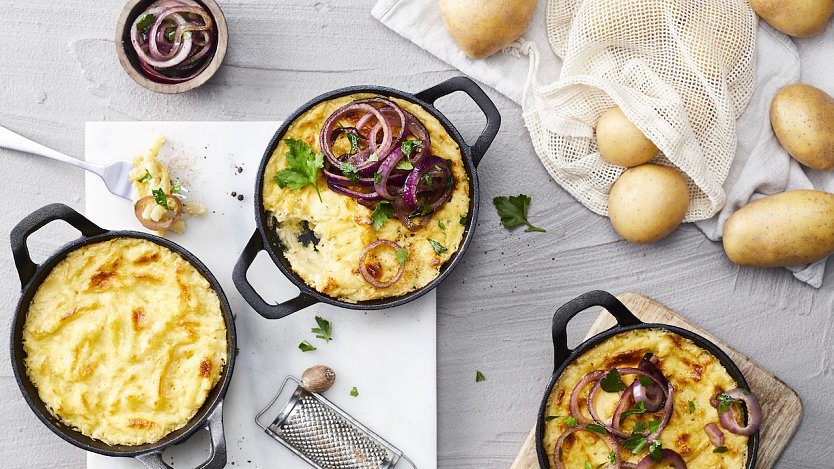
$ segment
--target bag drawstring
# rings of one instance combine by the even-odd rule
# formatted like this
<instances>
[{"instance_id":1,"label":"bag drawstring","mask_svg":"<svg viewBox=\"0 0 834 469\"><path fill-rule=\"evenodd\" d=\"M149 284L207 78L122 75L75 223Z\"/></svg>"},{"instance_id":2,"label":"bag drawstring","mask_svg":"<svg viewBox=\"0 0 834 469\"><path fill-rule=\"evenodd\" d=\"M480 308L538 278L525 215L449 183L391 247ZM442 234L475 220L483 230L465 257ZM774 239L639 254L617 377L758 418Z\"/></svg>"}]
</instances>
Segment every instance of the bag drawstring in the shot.
<instances>
[{"instance_id":1,"label":"bag drawstring","mask_svg":"<svg viewBox=\"0 0 834 469\"><path fill-rule=\"evenodd\" d=\"M533 87L538 87L538 76L540 64L539 52L537 46L534 42L522 38L505 47L501 52L519 58L523 55L529 57L530 63L526 82L524 87L521 104L523 110L527 111L528 98Z\"/></svg>"}]
</instances>

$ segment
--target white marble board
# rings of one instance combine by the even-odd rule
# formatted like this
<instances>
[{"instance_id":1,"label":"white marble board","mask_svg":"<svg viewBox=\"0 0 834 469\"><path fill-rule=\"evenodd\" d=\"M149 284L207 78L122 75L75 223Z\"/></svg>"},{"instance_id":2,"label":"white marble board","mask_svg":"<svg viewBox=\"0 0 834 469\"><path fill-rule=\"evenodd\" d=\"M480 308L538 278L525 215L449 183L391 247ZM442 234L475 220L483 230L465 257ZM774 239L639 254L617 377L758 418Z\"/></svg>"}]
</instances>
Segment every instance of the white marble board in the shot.
<instances>
[{"instance_id":1,"label":"white marble board","mask_svg":"<svg viewBox=\"0 0 834 469\"><path fill-rule=\"evenodd\" d=\"M310 467L262 432L254 423L254 416L271 398L287 374L298 376L309 366L320 363L330 365L338 374L337 382L325 396L406 453L421 469L437 467L436 340L436 298L433 292L412 303L387 311L357 312L319 304L275 322L261 318L242 299L230 280L233 265L255 228L253 202L254 178L266 145L278 126L277 122L88 122L86 126L86 161L102 163L131 158L147 149L157 136L164 136L168 142L159 156L170 163L173 176L181 178L192 199L208 205L208 216L189 218L187 233L168 237L198 256L218 278L235 312L239 354L225 403L224 416L230 467L300 469ZM129 201L111 195L96 175L88 174L85 179L86 215L104 228L141 230ZM262 252L250 271L249 278L264 297L285 300L297 295L297 290ZM193 467L206 457L208 446L207 432L200 432L189 441L165 452L165 461L177 468ZM87 469L130 469L143 467L136 460L110 458L88 453ZM334 339L327 344L310 332L317 314L332 322ZM307 339L319 350L302 354L297 344ZM359 389L359 398L348 395L354 385ZM244 196L242 202L230 195L232 191Z\"/></svg>"}]
</instances>

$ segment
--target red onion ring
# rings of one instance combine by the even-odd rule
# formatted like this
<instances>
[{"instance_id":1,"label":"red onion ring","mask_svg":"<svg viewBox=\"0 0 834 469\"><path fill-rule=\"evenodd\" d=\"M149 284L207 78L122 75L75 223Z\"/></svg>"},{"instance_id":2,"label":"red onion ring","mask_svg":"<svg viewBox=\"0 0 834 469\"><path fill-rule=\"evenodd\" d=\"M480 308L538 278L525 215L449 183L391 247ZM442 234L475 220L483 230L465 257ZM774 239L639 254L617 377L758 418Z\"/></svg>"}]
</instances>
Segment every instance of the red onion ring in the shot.
<instances>
[{"instance_id":1,"label":"red onion ring","mask_svg":"<svg viewBox=\"0 0 834 469\"><path fill-rule=\"evenodd\" d=\"M386 282L378 282L368 270L365 261L368 253L377 247L383 245L390 247L396 251L402 249L399 245L391 241L385 240L377 240L366 247L362 252L359 259L359 272L364 280L376 288L382 289L387 288L395 284L403 277L405 270L405 264L400 265L398 272L392 279Z\"/></svg>"},{"instance_id":2,"label":"red onion ring","mask_svg":"<svg viewBox=\"0 0 834 469\"><path fill-rule=\"evenodd\" d=\"M714 423L709 423L705 425L704 430L713 445L717 447L724 445L724 435L718 426Z\"/></svg>"},{"instance_id":3,"label":"red onion ring","mask_svg":"<svg viewBox=\"0 0 834 469\"><path fill-rule=\"evenodd\" d=\"M156 205L155 196L151 195L141 198L134 204L134 214L143 226L151 230L158 231L162 231L167 229L177 222L183 213L183 209L181 201L179 197L168 194L166 197L166 203L169 207L168 212L168 216L159 221L155 221L144 217L144 211L148 205Z\"/></svg>"},{"instance_id":4,"label":"red onion ring","mask_svg":"<svg viewBox=\"0 0 834 469\"><path fill-rule=\"evenodd\" d=\"M721 425L728 431L735 434L747 436L753 435L760 428L762 420L762 414L759 402L755 396L748 392L742 391L739 387L724 393L726 396L743 401L747 408L748 420L747 425L743 427L738 424L736 417L735 411L732 406L728 406L727 411L723 413L720 412L720 405L718 411Z\"/></svg>"},{"instance_id":5,"label":"red onion ring","mask_svg":"<svg viewBox=\"0 0 834 469\"><path fill-rule=\"evenodd\" d=\"M634 382L622 393L613 417L609 424L599 417L596 412L593 403L601 385L599 381L608 373L601 370L601 371L589 373L586 377L594 373L602 373L602 377L598 378L588 397L588 408L591 415L594 420L599 423L610 433L620 438L627 439L629 435L620 430L619 419L620 415L631 405L631 399L633 399L633 388ZM673 412L673 403L674 389L669 382L665 390L666 402L664 409L664 413L657 431L653 433L645 432L642 434L648 439L649 443L657 439L668 424ZM616 368L621 376L632 375L646 376L659 386L659 380L650 374L637 368ZM571 412L573 416L573 410Z\"/></svg>"},{"instance_id":6,"label":"red onion ring","mask_svg":"<svg viewBox=\"0 0 834 469\"><path fill-rule=\"evenodd\" d=\"M662 458L660 464L667 464L676 469L686 469L687 467L686 463L680 455L674 451L667 449L663 449L661 452ZM655 463L648 454L647 456L640 460L636 467L638 469L650 469Z\"/></svg>"},{"instance_id":7,"label":"red onion ring","mask_svg":"<svg viewBox=\"0 0 834 469\"><path fill-rule=\"evenodd\" d=\"M136 54L142 71L146 76L155 81L168 84L179 83L190 80L205 70L215 49L216 28L210 13L200 4L192 0L160 0L153 4L135 19L130 31L131 42ZM148 19L148 15L152 15L152 22L146 32L139 32L139 23ZM167 33L175 27L173 40L169 42Z\"/></svg>"},{"instance_id":8,"label":"red onion ring","mask_svg":"<svg viewBox=\"0 0 834 469\"><path fill-rule=\"evenodd\" d=\"M560 450L567 436L579 431L586 431L605 441L611 451L615 456L615 460L614 464L610 464L605 466L606 469L615 469L621 467L621 455L620 448L615 439L610 435L604 435L588 429L583 426L578 426L569 429L562 433L556 442L554 458L555 465L555 469L566 469L559 456Z\"/></svg>"},{"instance_id":9,"label":"red onion ring","mask_svg":"<svg viewBox=\"0 0 834 469\"><path fill-rule=\"evenodd\" d=\"M605 376L606 372L601 370L597 370L589 373L583 376L571 392L569 406L570 414L577 420L579 424L585 424L594 423L594 421L585 417L579 410L578 400L579 392L588 384L595 382L597 382ZM589 396L589 401L591 400Z\"/></svg>"}]
</instances>

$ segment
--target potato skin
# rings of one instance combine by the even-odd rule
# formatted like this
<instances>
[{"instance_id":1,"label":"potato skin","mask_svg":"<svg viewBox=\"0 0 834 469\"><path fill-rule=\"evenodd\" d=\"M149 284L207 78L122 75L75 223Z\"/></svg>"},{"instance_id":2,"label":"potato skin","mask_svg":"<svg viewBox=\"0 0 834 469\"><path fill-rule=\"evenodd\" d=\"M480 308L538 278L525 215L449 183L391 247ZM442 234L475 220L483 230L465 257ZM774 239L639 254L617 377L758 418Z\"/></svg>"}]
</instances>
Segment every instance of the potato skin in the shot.
<instances>
[{"instance_id":1,"label":"potato skin","mask_svg":"<svg viewBox=\"0 0 834 469\"><path fill-rule=\"evenodd\" d=\"M771 124L778 139L791 156L801 163L811 168L821 170L834 170L834 98L818 88L804 84L793 84L784 87L777 93L772 102L770 112Z\"/></svg>"},{"instance_id":2,"label":"potato skin","mask_svg":"<svg viewBox=\"0 0 834 469\"><path fill-rule=\"evenodd\" d=\"M596 128L597 141L601 157L608 162L617 166L632 167L647 163L660 153L658 147L650 140L628 119L619 107L614 107L603 113L598 120Z\"/></svg>"},{"instance_id":3,"label":"potato skin","mask_svg":"<svg viewBox=\"0 0 834 469\"><path fill-rule=\"evenodd\" d=\"M826 192L810 190L796 190L768 196L750 203L733 214L726 223L723 232L723 244L726 254L732 262L743 266L764 267L782 267L808 264L825 258L834 252L834 195Z\"/></svg>"},{"instance_id":4,"label":"potato skin","mask_svg":"<svg viewBox=\"0 0 834 469\"><path fill-rule=\"evenodd\" d=\"M824 30L828 21L834 12L834 0L750 0L751 5L755 12L774 28L788 35L796 37L810 37L818 34Z\"/></svg>"},{"instance_id":5,"label":"potato skin","mask_svg":"<svg viewBox=\"0 0 834 469\"><path fill-rule=\"evenodd\" d=\"M519 38L526 29L536 9L536 0L439 0L440 11L443 22L457 44L470 58L481 59L492 55Z\"/></svg>"},{"instance_id":6,"label":"potato skin","mask_svg":"<svg viewBox=\"0 0 834 469\"><path fill-rule=\"evenodd\" d=\"M644 164L625 171L613 185L609 194L609 214L613 227L624 239L636 243L649 243L657 241L672 233L683 220L690 204L688 184L682 174L674 168L649 164Z\"/></svg>"}]
</instances>

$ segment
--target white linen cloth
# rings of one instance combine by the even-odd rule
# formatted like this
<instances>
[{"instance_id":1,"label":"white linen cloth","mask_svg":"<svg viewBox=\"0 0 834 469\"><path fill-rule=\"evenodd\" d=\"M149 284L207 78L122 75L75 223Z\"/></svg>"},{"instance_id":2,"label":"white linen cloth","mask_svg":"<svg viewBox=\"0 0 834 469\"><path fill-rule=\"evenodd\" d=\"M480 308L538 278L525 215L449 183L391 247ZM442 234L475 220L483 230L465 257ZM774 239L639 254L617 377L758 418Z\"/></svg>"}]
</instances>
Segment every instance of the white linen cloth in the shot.
<instances>
[{"instance_id":1,"label":"white linen cloth","mask_svg":"<svg viewBox=\"0 0 834 469\"><path fill-rule=\"evenodd\" d=\"M724 224L733 212L755 199L788 190L803 189L834 190L834 173L825 173L804 168L787 154L774 135L770 125L769 108L773 97L780 88L788 84L798 82L800 77L800 61L796 47L789 38L760 20L757 47L757 78L756 89L748 107L737 122L738 142L736 155L724 185L727 201L723 209L713 218L695 223L713 241L720 240ZM527 58L502 52L484 60L470 60L451 39L441 20L437 0L380 0L372 10L372 15L392 30L468 75L495 89L520 105L528 74L529 62ZM546 83L558 80L561 63L550 48L545 27L546 0L540 0L536 13L523 38L538 44L541 62L538 81ZM823 279L825 260L807 266L790 268L796 278L818 289Z\"/></svg>"}]
</instances>

